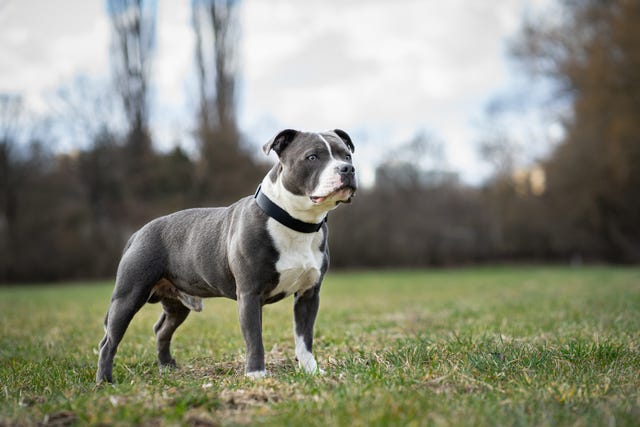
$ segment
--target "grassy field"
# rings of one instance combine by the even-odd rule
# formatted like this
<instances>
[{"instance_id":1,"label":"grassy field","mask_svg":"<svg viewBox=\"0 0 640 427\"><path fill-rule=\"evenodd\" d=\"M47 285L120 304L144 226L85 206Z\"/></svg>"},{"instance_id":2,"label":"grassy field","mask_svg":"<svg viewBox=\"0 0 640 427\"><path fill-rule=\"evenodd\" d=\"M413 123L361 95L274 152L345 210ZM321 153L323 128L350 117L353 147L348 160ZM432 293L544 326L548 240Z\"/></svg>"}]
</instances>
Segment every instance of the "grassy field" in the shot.
<instances>
[{"instance_id":1,"label":"grassy field","mask_svg":"<svg viewBox=\"0 0 640 427\"><path fill-rule=\"evenodd\" d=\"M611 426L640 425L640 268L592 267L577 269L553 267L511 267L428 271L330 273L325 282L316 329L315 354L327 374L313 377L295 370L290 298L264 309L264 333L269 377L255 382L243 377L243 345L234 301L218 299L206 300L203 313L192 313L174 338L174 354L182 369L163 373L157 369L152 328L161 307L147 304L133 321L116 357L113 386L94 387L96 353L112 283L77 284L54 287L0 287L0 425L181 425L204 426L246 424L323 426L486 425L576 425Z\"/></svg>"}]
</instances>

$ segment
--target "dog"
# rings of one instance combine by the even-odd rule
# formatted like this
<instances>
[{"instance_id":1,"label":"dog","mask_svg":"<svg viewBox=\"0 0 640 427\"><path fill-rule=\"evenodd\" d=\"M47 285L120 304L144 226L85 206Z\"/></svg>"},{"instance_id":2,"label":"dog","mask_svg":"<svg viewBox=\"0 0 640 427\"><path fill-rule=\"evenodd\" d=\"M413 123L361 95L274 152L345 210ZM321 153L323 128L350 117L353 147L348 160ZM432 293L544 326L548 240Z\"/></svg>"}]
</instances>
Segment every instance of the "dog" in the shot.
<instances>
[{"instance_id":1,"label":"dog","mask_svg":"<svg viewBox=\"0 0 640 427\"><path fill-rule=\"evenodd\" d=\"M145 303L161 303L163 311L154 327L156 338L158 362L161 368L177 366L170 350L172 336L191 311L202 311L202 298L225 297L237 300L240 326L246 347L245 375L258 379L266 375L262 330L262 307L294 294L294 328L295 352L299 368L309 373L321 372L312 353L314 325L319 306L320 287L329 264L327 241L327 214L341 203L349 203L357 190L356 172L352 159L354 145L348 134L340 129L319 133L305 132L288 129L280 132L262 147L266 155L274 150L278 160L261 182L254 196L248 196L227 207L188 209L152 220L133 234L126 245L118 267L115 285L104 323L105 334L100 343L96 382L112 382L113 361L118 347L133 317Z\"/></svg>"}]
</instances>

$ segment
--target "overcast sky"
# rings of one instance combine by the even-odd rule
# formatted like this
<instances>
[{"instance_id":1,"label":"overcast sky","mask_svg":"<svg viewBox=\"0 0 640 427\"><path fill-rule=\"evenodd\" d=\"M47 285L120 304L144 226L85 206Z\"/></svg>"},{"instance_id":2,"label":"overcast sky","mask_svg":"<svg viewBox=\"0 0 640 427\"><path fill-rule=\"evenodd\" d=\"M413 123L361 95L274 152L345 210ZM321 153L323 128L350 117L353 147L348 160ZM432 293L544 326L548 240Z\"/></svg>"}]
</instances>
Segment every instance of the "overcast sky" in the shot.
<instances>
[{"instance_id":1,"label":"overcast sky","mask_svg":"<svg viewBox=\"0 0 640 427\"><path fill-rule=\"evenodd\" d=\"M243 0L242 5L241 79L238 104L241 129L258 145L283 128L318 130L341 128L352 134L364 180L370 179L374 165L421 130L443 142L448 166L458 171L466 182L477 182L488 173L476 152L484 109L492 98L513 89L516 79L508 60L507 43L517 32L523 15L546 5L552 0L390 0ZM109 80L109 53L110 27L103 1L77 0L0 0L0 92L21 93L31 111L45 115L50 108L49 95L81 73L97 80ZM153 67L152 130L156 141L164 148L180 140L189 147L189 130L193 125L196 87L193 59L193 35L190 26L189 1L158 0L157 49Z\"/></svg>"}]
</instances>

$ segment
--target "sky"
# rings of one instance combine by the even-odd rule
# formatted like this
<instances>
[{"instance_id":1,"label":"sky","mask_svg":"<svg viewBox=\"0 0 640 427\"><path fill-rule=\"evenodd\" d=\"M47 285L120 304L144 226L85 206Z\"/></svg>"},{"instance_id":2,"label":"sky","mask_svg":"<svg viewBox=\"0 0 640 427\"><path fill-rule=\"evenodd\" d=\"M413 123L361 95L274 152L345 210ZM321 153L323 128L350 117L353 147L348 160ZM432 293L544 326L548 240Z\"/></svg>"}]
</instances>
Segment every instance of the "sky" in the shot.
<instances>
[{"instance_id":1,"label":"sky","mask_svg":"<svg viewBox=\"0 0 640 427\"><path fill-rule=\"evenodd\" d=\"M522 82L508 56L508 44L518 32L524 14L547 7L552 0L393 0L243 0L241 4L241 32L238 113L241 131L258 147L284 127L316 131L340 128L350 133L356 146L355 160L365 183L372 180L374 167L421 132L444 144L443 168L457 171L465 182L478 183L488 175L489 167L477 154L487 107L496 97L522 92ZM0 0L0 93L21 94L28 109L44 116L53 109L51 99L56 90L83 74L93 81L110 81L110 26L103 1L79 0ZM152 66L151 129L159 148L169 148L178 141L188 149L194 147L189 134L194 125L197 83L194 72L194 42L188 1L158 0L157 46Z\"/></svg>"}]
</instances>

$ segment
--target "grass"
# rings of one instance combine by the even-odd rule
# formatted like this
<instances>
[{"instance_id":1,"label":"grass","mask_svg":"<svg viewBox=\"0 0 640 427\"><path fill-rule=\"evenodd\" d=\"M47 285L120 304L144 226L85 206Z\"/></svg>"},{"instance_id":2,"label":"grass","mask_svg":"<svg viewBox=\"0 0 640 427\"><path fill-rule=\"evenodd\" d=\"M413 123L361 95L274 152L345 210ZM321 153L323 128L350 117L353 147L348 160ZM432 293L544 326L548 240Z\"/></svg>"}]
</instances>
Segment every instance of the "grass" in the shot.
<instances>
[{"instance_id":1,"label":"grass","mask_svg":"<svg viewBox=\"0 0 640 427\"><path fill-rule=\"evenodd\" d=\"M269 377L257 382L243 377L243 345L234 301L218 299L206 300L204 312L192 314L174 337L174 354L182 369L161 373L156 366L152 327L161 307L148 304L134 319L116 357L113 386L94 387L96 353L112 283L0 288L0 425L274 425L337 426L454 425L543 425L610 426L639 425L640 407L640 268L589 267L578 269L555 267L509 267L454 270L330 273L325 281L316 329L315 354L327 374L313 377L295 370L290 299L265 308L264 335Z\"/></svg>"}]
</instances>

